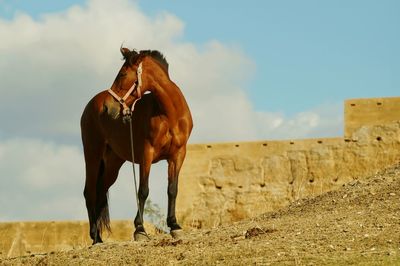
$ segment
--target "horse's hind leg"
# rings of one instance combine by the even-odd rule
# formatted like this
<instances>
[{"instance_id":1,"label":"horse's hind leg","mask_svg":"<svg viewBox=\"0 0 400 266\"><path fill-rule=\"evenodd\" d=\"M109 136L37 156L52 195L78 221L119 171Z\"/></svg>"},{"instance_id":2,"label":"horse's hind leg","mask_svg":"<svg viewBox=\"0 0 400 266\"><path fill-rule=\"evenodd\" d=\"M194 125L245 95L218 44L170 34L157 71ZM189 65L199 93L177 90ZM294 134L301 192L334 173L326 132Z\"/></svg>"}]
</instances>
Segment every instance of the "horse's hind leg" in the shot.
<instances>
[{"instance_id":1,"label":"horse's hind leg","mask_svg":"<svg viewBox=\"0 0 400 266\"><path fill-rule=\"evenodd\" d=\"M124 160L120 158L107 146L103 155L102 161L104 165L103 171L101 171L97 182L96 195L96 217L95 215L97 232L100 233L97 237L100 243L102 241L100 237L102 230L106 229L111 232L109 215L108 200L108 192L109 188L113 185L117 178L119 170L124 162Z\"/></svg>"},{"instance_id":2,"label":"horse's hind leg","mask_svg":"<svg viewBox=\"0 0 400 266\"><path fill-rule=\"evenodd\" d=\"M90 230L90 236L93 241L93 244L97 243L102 242L100 235L100 231L98 230L97 223L98 213L96 212L97 190L97 184L99 176L103 175L104 169L104 163L101 158L101 154L93 154L93 156L89 156L87 151L85 151L86 173L86 178L84 191L84 195L87 209L88 213Z\"/></svg>"},{"instance_id":3,"label":"horse's hind leg","mask_svg":"<svg viewBox=\"0 0 400 266\"><path fill-rule=\"evenodd\" d=\"M117 177L120 168L125 161L121 159L107 147L105 147L96 153L97 156L93 156L93 158L87 158L86 153L86 181L84 193L88 212L90 228L90 236L93 240L93 244L102 243L101 234L104 228L110 231L108 204L107 194L108 190L115 181Z\"/></svg>"}]
</instances>

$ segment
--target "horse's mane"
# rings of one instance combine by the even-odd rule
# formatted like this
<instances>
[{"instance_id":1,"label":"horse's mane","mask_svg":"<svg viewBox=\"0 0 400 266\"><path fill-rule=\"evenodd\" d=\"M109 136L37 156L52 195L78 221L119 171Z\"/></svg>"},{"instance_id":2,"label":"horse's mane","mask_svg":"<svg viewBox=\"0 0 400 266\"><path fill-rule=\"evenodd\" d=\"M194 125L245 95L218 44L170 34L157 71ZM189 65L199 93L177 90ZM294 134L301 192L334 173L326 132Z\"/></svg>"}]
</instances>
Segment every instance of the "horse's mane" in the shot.
<instances>
[{"instance_id":1,"label":"horse's mane","mask_svg":"<svg viewBox=\"0 0 400 266\"><path fill-rule=\"evenodd\" d=\"M149 56L156 60L166 72L167 74L168 72L168 68L169 66L167 61L163 54L157 50L142 50L138 53L137 51L133 49L128 55L124 55L124 60L128 60L131 63L136 62L136 61L141 59L146 56Z\"/></svg>"},{"instance_id":2,"label":"horse's mane","mask_svg":"<svg viewBox=\"0 0 400 266\"><path fill-rule=\"evenodd\" d=\"M168 68L169 66L167 61L165 57L162 53L157 50L141 50L139 53L139 55L146 56L150 56L163 66L167 72L168 74Z\"/></svg>"}]
</instances>

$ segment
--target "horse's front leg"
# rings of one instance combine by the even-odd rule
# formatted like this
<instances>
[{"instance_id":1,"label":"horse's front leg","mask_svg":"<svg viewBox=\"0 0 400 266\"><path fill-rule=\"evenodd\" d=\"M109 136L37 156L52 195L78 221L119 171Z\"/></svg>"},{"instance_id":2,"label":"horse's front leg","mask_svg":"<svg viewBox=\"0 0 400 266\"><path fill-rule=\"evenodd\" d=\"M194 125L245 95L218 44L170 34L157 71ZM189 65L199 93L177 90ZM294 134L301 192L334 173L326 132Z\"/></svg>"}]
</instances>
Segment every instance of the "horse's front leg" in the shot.
<instances>
[{"instance_id":1,"label":"horse's front leg","mask_svg":"<svg viewBox=\"0 0 400 266\"><path fill-rule=\"evenodd\" d=\"M175 238L179 238L182 228L178 223L176 217L175 211L176 203L176 199L178 191L178 179L180 170L185 157L185 149L181 149L176 155L174 159L168 161L168 208L167 221L167 225L170 229L170 234Z\"/></svg>"},{"instance_id":2,"label":"horse's front leg","mask_svg":"<svg viewBox=\"0 0 400 266\"><path fill-rule=\"evenodd\" d=\"M138 241L148 240L148 237L145 231L145 229L143 223L144 208L146 200L149 194L149 188L148 183L151 164L151 160L149 157L148 159L144 159L142 163L140 165L140 181L138 193L139 203L139 208L136 217L134 221L135 227L134 238L137 242Z\"/></svg>"}]
</instances>

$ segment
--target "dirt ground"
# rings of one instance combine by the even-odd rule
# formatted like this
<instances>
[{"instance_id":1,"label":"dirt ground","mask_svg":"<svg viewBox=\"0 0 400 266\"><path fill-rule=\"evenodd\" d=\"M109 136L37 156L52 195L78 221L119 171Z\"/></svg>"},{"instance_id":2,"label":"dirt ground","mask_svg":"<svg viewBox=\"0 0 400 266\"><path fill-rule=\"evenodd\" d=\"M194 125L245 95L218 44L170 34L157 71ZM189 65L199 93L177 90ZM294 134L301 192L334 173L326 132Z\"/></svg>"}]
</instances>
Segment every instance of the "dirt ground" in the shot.
<instances>
[{"instance_id":1,"label":"dirt ground","mask_svg":"<svg viewBox=\"0 0 400 266\"><path fill-rule=\"evenodd\" d=\"M296 201L286 208L276 212L267 213L259 217L212 229L187 231L182 239L176 240L167 235L155 235L150 242L114 242L93 246L83 249L43 254L33 254L29 256L2 260L0 265L169 265L213 265L217 264L232 265L400 265L400 164L369 177L361 178L343 186L339 189L316 197Z\"/></svg>"}]
</instances>

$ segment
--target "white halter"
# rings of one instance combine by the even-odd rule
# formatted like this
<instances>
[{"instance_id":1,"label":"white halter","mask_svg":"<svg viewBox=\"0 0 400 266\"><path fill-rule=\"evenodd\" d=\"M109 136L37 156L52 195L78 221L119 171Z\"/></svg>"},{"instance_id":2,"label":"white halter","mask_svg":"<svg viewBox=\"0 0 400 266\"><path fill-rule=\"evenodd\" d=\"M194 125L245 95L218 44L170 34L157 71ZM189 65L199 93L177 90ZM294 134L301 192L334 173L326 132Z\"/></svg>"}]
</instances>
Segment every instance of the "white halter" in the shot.
<instances>
[{"instance_id":1,"label":"white halter","mask_svg":"<svg viewBox=\"0 0 400 266\"><path fill-rule=\"evenodd\" d=\"M142 82L141 78L142 70L142 63L140 63L137 69L137 84L135 81L133 84L126 94L122 97L122 98L115 93L111 88L107 90L123 107L123 114L124 116L131 115L134 109L136 103L141 97L141 88ZM127 98L131 95L135 89L135 87L138 95L138 98L134 101L130 109L126 103Z\"/></svg>"}]
</instances>

